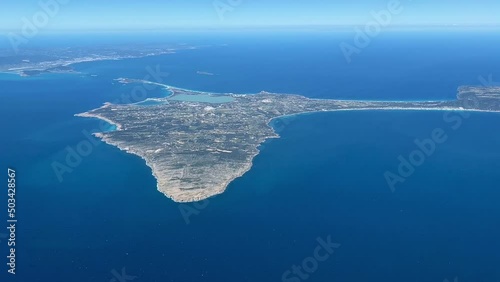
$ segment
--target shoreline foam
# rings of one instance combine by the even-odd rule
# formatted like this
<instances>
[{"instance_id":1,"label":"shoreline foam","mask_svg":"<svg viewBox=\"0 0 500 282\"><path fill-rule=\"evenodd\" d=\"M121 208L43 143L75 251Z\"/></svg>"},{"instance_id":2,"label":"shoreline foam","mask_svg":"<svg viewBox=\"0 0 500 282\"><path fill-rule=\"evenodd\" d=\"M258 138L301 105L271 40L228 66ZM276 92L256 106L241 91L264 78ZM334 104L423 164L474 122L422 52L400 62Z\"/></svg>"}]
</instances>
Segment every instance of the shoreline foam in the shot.
<instances>
[{"instance_id":1,"label":"shoreline foam","mask_svg":"<svg viewBox=\"0 0 500 282\"><path fill-rule=\"evenodd\" d=\"M240 163L220 179L220 182L208 182L215 186L208 189L201 189L195 186L191 187L187 187L178 181L178 174L180 169L171 166L157 167L161 162L155 162L151 150L143 151L136 150L135 148L123 145L121 141L115 140L104 133L93 134L107 144L114 146L127 153L133 154L144 160L147 166L151 168L153 176L157 183L157 190L169 198L176 202L191 202L203 200L223 193L233 181L250 171L253 166L253 160L260 152L259 147L269 139L280 138L280 136L272 125L272 121L280 118L325 112L333 113L343 111L431 111L442 112L447 111L500 113L500 110L467 109L459 106L446 106L436 107L441 101L420 101L418 102L429 103L421 106L410 106L406 107L398 106L385 106L364 107L358 103L371 103L379 101L349 100L321 99L309 99L317 101L356 102L359 107L353 107L343 106L339 108L316 110L294 113L273 117L267 120L267 125L274 134L260 136L254 147L255 151L249 152L246 161ZM123 125L99 114L92 112L115 105L106 103L98 109L75 115L81 117L87 117L100 119L116 126L116 131L125 130ZM153 82L145 82L160 85L169 90L172 94L169 98L177 95L176 91L193 93L194 94L206 94L240 97L247 94L215 93L189 90L185 90L167 85ZM120 79L122 83L144 82L139 80L127 81ZM413 101L380 101L381 102L399 102L410 103ZM264 91L260 93L266 94L285 95L283 94L269 93ZM185 168L189 172L189 163ZM184 172L181 172L181 179L183 178ZM163 99L154 98L160 100L165 100ZM299 95L293 95L297 96L304 97Z\"/></svg>"},{"instance_id":2,"label":"shoreline foam","mask_svg":"<svg viewBox=\"0 0 500 282\"><path fill-rule=\"evenodd\" d=\"M139 157L144 160L146 164L152 171L152 175L156 181L157 190L175 202L181 203L201 201L214 196L219 195L225 192L230 184L236 179L241 177L253 168L253 159L260 154L260 150L257 147L257 152L251 156L249 162L241 169L221 184L221 186L216 188L205 195L203 195L202 190L196 192L201 192L198 198L192 195L189 197L180 197L177 195L169 194L167 189L162 186L162 179L157 170L154 163L145 156L129 147L122 146L111 139L103 135L103 133L94 133L94 136L100 139L107 144L115 147L122 151ZM331 113L343 111L454 111L477 112L493 112L498 113L497 111L493 111L472 109L472 110L456 108L442 108L438 109L424 108L404 108L395 107L391 108L361 108L341 109L322 111L314 111L276 117L269 120L268 125L272 128L269 123L273 120L288 116L299 116L304 114L319 113ZM100 119L116 126L118 132L119 131L123 130L123 126L118 123L99 115L86 112L74 116ZM259 143L259 146L268 140L273 139L277 139L281 137L277 132L274 136L269 136Z\"/></svg>"}]
</instances>

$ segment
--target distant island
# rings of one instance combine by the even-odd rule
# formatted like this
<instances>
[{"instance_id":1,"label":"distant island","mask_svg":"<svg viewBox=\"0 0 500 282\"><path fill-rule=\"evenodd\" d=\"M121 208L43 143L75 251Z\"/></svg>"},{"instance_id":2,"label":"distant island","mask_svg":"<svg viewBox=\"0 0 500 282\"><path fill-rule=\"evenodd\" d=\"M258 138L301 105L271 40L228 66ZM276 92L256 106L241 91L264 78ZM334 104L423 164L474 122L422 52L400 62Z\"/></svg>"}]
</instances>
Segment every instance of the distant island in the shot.
<instances>
[{"instance_id":1,"label":"distant island","mask_svg":"<svg viewBox=\"0 0 500 282\"><path fill-rule=\"evenodd\" d=\"M73 68L76 64L99 61L110 60L119 60L171 54L175 53L180 50L190 50L198 48L198 47L181 44L144 45L111 46L77 47L44 48L22 49L18 55L10 57L10 50L0 49L0 58L9 56L9 60L0 60L0 72L17 74L24 77L35 76L54 73L80 73Z\"/></svg>"},{"instance_id":2,"label":"distant island","mask_svg":"<svg viewBox=\"0 0 500 282\"><path fill-rule=\"evenodd\" d=\"M94 134L105 142L144 159L156 178L158 190L176 202L190 202L199 201L223 193L231 182L251 169L253 159L259 152L258 148L266 139L279 137L270 124L276 118L306 113L354 110L438 110L500 112L500 87L487 87L463 86L458 89L457 99L448 101L370 101L313 99L297 95L262 92L255 94L220 94L188 90L148 81L131 79L118 79L122 83L142 83L159 85L166 88L171 92L170 96L163 98L148 99L150 103L121 105L106 103L104 106L76 116L98 118L117 126L115 131Z\"/></svg>"}]
</instances>

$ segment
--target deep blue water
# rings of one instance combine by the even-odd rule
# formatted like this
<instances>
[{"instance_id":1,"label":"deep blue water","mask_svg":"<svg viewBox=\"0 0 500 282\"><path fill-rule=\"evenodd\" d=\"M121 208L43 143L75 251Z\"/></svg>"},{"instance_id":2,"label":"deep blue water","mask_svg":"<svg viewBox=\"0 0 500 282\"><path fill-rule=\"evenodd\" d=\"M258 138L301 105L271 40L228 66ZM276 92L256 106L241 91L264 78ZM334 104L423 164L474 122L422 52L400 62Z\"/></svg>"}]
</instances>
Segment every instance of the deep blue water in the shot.
<instances>
[{"instance_id":1,"label":"deep blue water","mask_svg":"<svg viewBox=\"0 0 500 282\"><path fill-rule=\"evenodd\" d=\"M351 33L270 34L246 36L223 33L213 37L182 37L182 41L213 46L150 58L83 63L76 67L83 75L53 75L25 78L2 74L0 78L1 170L12 165L18 172L17 276L4 281L112 281L114 270L136 276L135 281L281 281L283 273L312 255L318 243L315 239L329 237L341 245L306 281L440 281L457 277L461 281L500 281L500 210L499 199L500 139L498 114L472 113L456 131L445 120L442 112L404 112L376 111L327 113L300 116L277 124L282 138L266 142L251 171L231 184L225 193L209 200L206 206L180 206L157 192L154 178L142 160L98 142L76 168L59 182L51 166L54 161L64 162L68 148L75 148L86 138L84 132L98 131L101 122L72 116L99 106L106 101L137 102L130 94L134 85L121 85L112 80L121 77L144 78L148 66L170 73L163 82L175 86L203 91L253 93L263 90L325 98L418 100L455 98L457 86L465 84L481 84L477 77L500 74L499 36L493 33L434 32L384 33L348 65L339 50L338 42L352 39ZM397 169L399 155L406 157L417 148L413 140L429 138L434 128L442 128L449 138L392 193L384 178L384 171ZM179 208L199 209L187 225ZM147 97L164 96L162 89L147 92ZM5 240L0 237L2 257L6 255ZM198 75L197 71L211 72L214 76ZM5 203L6 193L0 193L0 203ZM3 278L6 267L2 261L1 274Z\"/></svg>"}]
</instances>

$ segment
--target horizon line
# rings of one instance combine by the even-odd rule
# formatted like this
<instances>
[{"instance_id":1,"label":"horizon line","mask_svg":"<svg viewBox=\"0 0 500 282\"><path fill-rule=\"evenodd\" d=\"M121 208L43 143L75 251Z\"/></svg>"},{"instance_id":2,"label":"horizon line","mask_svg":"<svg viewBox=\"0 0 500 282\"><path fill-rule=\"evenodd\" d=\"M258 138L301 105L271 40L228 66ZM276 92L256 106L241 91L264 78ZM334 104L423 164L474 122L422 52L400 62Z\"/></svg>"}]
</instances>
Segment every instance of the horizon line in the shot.
<instances>
[{"instance_id":1,"label":"horizon line","mask_svg":"<svg viewBox=\"0 0 500 282\"><path fill-rule=\"evenodd\" d=\"M321 25L317 24L307 25L298 25L243 25L221 26L177 26L161 27L139 28L111 28L107 29L91 28L60 28L40 29L45 33L61 33L65 32L86 33L128 32L143 32L194 31L226 31L242 30L246 31L251 30L263 30L276 29L280 30L301 29L337 29L354 28L366 25L367 24L339 24ZM394 29L417 29L452 28L500 28L500 23L490 24L452 24L405 24L391 25L382 27L387 30ZM16 33L22 31L22 26L18 29L6 28L0 28L0 33Z\"/></svg>"}]
</instances>

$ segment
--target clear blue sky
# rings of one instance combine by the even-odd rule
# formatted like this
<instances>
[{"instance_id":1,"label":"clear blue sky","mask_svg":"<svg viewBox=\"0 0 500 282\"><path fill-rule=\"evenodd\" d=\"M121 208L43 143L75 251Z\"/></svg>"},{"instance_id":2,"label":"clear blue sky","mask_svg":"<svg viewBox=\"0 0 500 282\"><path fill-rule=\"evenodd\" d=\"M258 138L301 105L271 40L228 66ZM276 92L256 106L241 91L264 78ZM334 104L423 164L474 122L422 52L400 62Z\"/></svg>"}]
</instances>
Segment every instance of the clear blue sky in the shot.
<instances>
[{"instance_id":1,"label":"clear blue sky","mask_svg":"<svg viewBox=\"0 0 500 282\"><path fill-rule=\"evenodd\" d=\"M69 2L60 6L58 12L51 16L49 22L44 28L48 30L143 29L151 29L177 27L223 27L285 25L361 25L371 20L370 11L385 9L391 0L222 0L218 2L213 0L59 0ZM401 5L404 9L401 13L393 17L392 25L500 25L500 0L400 0ZM42 10L38 3L58 0L1 0L0 30L19 30L23 25L22 19L26 18L31 20L36 13ZM218 13L213 4L217 3L227 3L232 9ZM231 7L231 3L240 3ZM225 8L223 4L219 8Z\"/></svg>"}]
</instances>

